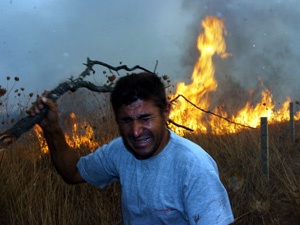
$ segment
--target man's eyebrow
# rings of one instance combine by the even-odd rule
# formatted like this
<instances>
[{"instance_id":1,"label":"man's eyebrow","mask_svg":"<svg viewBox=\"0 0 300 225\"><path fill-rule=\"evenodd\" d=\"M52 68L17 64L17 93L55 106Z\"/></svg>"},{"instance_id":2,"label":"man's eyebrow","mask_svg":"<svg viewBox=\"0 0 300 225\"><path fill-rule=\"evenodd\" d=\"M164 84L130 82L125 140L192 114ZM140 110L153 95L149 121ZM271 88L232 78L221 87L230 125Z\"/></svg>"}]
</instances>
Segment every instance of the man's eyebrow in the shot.
<instances>
[{"instance_id":1,"label":"man's eyebrow","mask_svg":"<svg viewBox=\"0 0 300 225\"><path fill-rule=\"evenodd\" d=\"M151 117L153 115L149 113L145 113L147 114L141 114L138 118L138 119L142 119L147 117Z\"/></svg>"},{"instance_id":2,"label":"man's eyebrow","mask_svg":"<svg viewBox=\"0 0 300 225\"><path fill-rule=\"evenodd\" d=\"M147 118L152 116L152 114L148 113L144 113L146 114L142 114L136 117L125 116L121 118L120 119L124 121L125 120L129 120L140 119Z\"/></svg>"}]
</instances>

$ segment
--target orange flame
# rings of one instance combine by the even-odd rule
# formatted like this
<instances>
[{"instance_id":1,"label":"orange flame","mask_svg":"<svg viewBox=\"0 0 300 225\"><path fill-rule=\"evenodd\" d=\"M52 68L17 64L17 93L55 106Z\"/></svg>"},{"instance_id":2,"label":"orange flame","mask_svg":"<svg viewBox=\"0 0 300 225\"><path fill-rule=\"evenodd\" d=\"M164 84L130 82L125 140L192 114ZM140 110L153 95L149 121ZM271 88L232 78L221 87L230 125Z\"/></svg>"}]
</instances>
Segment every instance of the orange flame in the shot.
<instances>
[{"instance_id":1,"label":"orange flame","mask_svg":"<svg viewBox=\"0 0 300 225\"><path fill-rule=\"evenodd\" d=\"M41 126L35 125L33 128L34 131L38 140L41 152L42 153L44 154L48 152L49 151L48 146L45 139L44 138L42 129L39 127Z\"/></svg>"},{"instance_id":2,"label":"orange flame","mask_svg":"<svg viewBox=\"0 0 300 225\"><path fill-rule=\"evenodd\" d=\"M66 140L68 144L74 148L79 148L83 146L84 145L88 147L89 149L93 149L100 145L99 144L99 143L93 140L94 138L94 133L93 128L86 122L88 121L84 121L80 124L78 124L75 113L71 113L70 118L71 116L73 127L71 132L72 136L70 136L67 134L65 134Z\"/></svg>"},{"instance_id":3,"label":"orange flame","mask_svg":"<svg viewBox=\"0 0 300 225\"><path fill-rule=\"evenodd\" d=\"M71 131L70 130L71 135L67 134L65 134L66 141L72 148L76 148L79 149L83 146L85 146L92 150L99 146L99 143L94 140L94 132L92 127L85 121L84 121L79 124L76 117L75 113L72 112L70 115L71 121L73 125ZM43 135L42 129L38 126L36 125L33 129L35 133L39 143L40 147L42 153L47 153L49 150L46 142Z\"/></svg>"},{"instance_id":4,"label":"orange flame","mask_svg":"<svg viewBox=\"0 0 300 225\"><path fill-rule=\"evenodd\" d=\"M226 29L222 20L212 16L207 16L202 22L203 32L199 34L197 42L197 47L200 53L200 56L194 66L190 85L183 82L177 84L175 95L170 98L173 98L182 95L195 105L188 103L184 98L179 98L175 101L174 108L171 113L170 118L177 123L203 133L211 132L216 134L235 133L244 128L244 126L240 126L239 124L254 128L260 125L260 117L268 117L270 122L285 121L289 119L289 103L292 99L288 98L280 110L274 112L275 104L272 98L272 93L266 88L261 94L261 101L255 107L249 100L245 105L236 115L233 115L228 118L228 113L216 107L213 111L209 110L211 105L210 94L217 90L218 84L214 76L215 70L212 57L216 54L224 59L231 55L226 52L226 44L224 38L227 34ZM170 124L171 129L182 135L184 130ZM209 113L205 113L198 109L194 105L200 108ZM248 92L253 94L253 89Z\"/></svg>"}]
</instances>

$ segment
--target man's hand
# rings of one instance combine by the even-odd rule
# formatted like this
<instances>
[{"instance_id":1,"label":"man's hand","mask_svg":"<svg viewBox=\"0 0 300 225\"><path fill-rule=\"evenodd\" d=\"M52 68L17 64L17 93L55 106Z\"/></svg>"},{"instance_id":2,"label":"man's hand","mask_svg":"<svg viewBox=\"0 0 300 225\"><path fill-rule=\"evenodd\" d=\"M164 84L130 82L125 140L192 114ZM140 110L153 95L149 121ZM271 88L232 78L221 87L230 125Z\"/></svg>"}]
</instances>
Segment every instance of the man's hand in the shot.
<instances>
[{"instance_id":1,"label":"man's hand","mask_svg":"<svg viewBox=\"0 0 300 225\"><path fill-rule=\"evenodd\" d=\"M46 97L48 93L46 92L45 91L42 97L39 96L36 101L32 104L32 106L27 112L30 116L34 116L40 113L44 108L48 108L47 116L38 124L43 128L51 127L53 125L58 123L58 111L56 103L55 103L51 100L47 98Z\"/></svg>"}]
</instances>

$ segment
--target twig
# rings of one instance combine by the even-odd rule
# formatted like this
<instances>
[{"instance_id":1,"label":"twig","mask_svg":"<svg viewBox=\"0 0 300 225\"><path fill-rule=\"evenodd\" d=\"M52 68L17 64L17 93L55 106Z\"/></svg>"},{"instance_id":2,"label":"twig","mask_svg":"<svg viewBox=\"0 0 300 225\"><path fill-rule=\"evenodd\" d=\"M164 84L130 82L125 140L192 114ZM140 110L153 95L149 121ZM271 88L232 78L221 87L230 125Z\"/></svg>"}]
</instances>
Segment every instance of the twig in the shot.
<instances>
[{"instance_id":1,"label":"twig","mask_svg":"<svg viewBox=\"0 0 300 225\"><path fill-rule=\"evenodd\" d=\"M212 114L212 115L220 118L225 120L230 123L231 123L244 127L253 129L257 129L254 127L253 127L243 124L232 121L229 119L220 115L214 113L210 111L205 110L199 107L190 101L184 96L180 94L179 95L175 97L175 98L170 101L170 103L174 102L175 101L180 97L182 97L182 98L193 106L201 111L206 112L204 113Z\"/></svg>"},{"instance_id":2,"label":"twig","mask_svg":"<svg viewBox=\"0 0 300 225\"><path fill-rule=\"evenodd\" d=\"M194 130L190 128L183 125L177 123L170 119L169 118L168 122L173 124L178 127L183 128L189 131L192 131L193 133Z\"/></svg>"},{"instance_id":3,"label":"twig","mask_svg":"<svg viewBox=\"0 0 300 225\"><path fill-rule=\"evenodd\" d=\"M133 71L139 69L149 73L154 73L149 70L145 68L138 65L134 66L135 67L130 68L126 65L125 65L114 67L106 63L99 61L95 60L91 60L88 58L87 57L87 62L88 63L84 64L87 68L86 69L80 76L84 78L86 77L84 76L90 75L90 71L93 71L91 72L95 73L95 70L93 68L94 65L100 65L106 67L111 70L118 72L120 70Z\"/></svg>"}]
</instances>

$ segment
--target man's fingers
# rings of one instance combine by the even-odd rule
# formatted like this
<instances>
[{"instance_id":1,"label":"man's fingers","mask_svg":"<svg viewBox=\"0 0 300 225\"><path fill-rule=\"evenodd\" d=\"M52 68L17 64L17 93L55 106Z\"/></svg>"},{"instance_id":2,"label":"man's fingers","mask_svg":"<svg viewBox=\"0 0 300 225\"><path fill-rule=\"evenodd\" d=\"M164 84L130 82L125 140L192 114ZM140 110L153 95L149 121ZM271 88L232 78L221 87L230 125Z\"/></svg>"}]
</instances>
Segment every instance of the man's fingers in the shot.
<instances>
[{"instance_id":1,"label":"man's fingers","mask_svg":"<svg viewBox=\"0 0 300 225\"><path fill-rule=\"evenodd\" d=\"M43 96L41 100L43 101L41 102L47 103L47 98Z\"/></svg>"},{"instance_id":2,"label":"man's fingers","mask_svg":"<svg viewBox=\"0 0 300 225\"><path fill-rule=\"evenodd\" d=\"M55 109L56 107L56 103L49 99L45 97L43 97L42 96L41 101L44 105L46 105L51 109Z\"/></svg>"},{"instance_id":3,"label":"man's fingers","mask_svg":"<svg viewBox=\"0 0 300 225\"><path fill-rule=\"evenodd\" d=\"M28 111L27 109L27 113L31 116L35 116L35 115L40 113L41 111L45 106L45 105L49 105L47 103L47 99L44 97L38 97L36 101L34 103L33 102L31 107ZM43 99L44 98L46 99Z\"/></svg>"}]
</instances>

